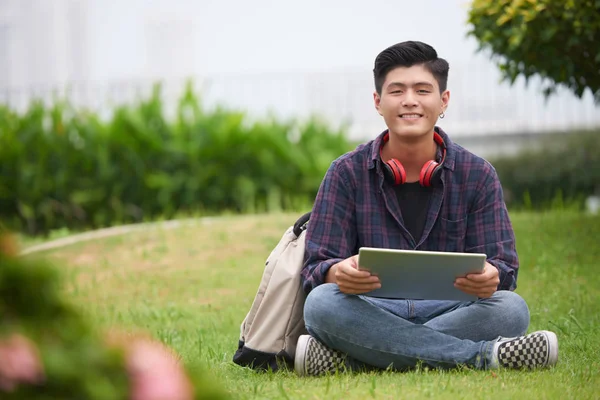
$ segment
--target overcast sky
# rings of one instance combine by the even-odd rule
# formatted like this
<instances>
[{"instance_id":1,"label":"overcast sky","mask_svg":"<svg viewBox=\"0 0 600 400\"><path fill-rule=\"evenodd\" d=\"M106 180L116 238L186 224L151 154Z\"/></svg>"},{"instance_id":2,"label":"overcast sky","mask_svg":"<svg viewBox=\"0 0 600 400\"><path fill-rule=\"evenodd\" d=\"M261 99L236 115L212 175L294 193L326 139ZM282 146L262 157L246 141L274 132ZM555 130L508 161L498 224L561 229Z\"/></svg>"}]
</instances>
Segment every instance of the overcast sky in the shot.
<instances>
[{"instance_id":1,"label":"overcast sky","mask_svg":"<svg viewBox=\"0 0 600 400\"><path fill-rule=\"evenodd\" d=\"M178 48L195 50L188 54L188 67L181 67L197 73L209 73L276 70L317 70L353 67L372 68L373 60L379 51L396 42L407 40L421 40L434 46L452 65L468 62L473 59L476 45L474 40L466 40L466 6L464 1L446 0L395 1L389 0L313 0L293 1L255 0L251 1L229 0L210 1L176 0L105 0L91 2L90 17L95 21L92 25L96 32L92 34L97 59L93 62L94 76L111 77L121 76L126 69L131 74L144 73L149 59L145 42L148 32L143 23L162 25L166 44L176 52Z\"/></svg>"}]
</instances>

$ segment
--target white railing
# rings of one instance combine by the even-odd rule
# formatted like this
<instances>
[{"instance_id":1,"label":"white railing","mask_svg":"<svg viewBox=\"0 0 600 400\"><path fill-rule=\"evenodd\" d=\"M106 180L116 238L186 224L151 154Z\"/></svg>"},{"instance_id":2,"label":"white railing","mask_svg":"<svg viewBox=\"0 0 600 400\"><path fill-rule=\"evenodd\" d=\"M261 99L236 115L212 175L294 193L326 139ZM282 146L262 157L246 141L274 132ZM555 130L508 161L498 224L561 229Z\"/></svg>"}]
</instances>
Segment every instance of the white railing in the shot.
<instances>
[{"instance_id":1,"label":"white railing","mask_svg":"<svg viewBox=\"0 0 600 400\"><path fill-rule=\"evenodd\" d=\"M380 116L375 111L372 98L373 84L370 71L349 70L345 71L310 73L273 73L229 75L193 78L195 90L202 98L203 106L209 109L219 104L229 108L245 110L249 116L259 118L269 113L282 118L306 118L312 115L319 115L334 126L344 123L350 123L350 137L357 139L370 138L385 128ZM471 64L470 68L452 67L449 85L452 100L445 118L438 123L456 138L471 138L493 134L503 136L594 128L600 127L600 107L596 106L589 94L583 99L578 99L564 90L559 91L559 95L545 100L534 82L526 89L521 83L512 88L506 84L499 84L497 76L488 77L472 73L478 66ZM107 116L116 104L130 103L150 94L154 80L131 80L109 83L69 83L54 87L44 86L0 89L0 102L23 111L34 97L50 103L56 95L66 96L75 107L92 109ZM170 116L184 88L185 78L161 82L166 111Z\"/></svg>"}]
</instances>

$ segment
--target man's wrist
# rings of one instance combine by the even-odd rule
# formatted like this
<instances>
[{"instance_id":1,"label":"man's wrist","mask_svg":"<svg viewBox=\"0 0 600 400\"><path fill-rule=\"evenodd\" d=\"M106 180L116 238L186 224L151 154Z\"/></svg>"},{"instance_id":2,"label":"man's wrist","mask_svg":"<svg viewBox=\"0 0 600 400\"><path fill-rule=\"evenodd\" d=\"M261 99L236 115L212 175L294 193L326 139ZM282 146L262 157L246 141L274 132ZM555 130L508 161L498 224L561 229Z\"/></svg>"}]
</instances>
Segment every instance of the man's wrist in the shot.
<instances>
[{"instance_id":1,"label":"man's wrist","mask_svg":"<svg viewBox=\"0 0 600 400\"><path fill-rule=\"evenodd\" d=\"M337 263L335 264L333 264L328 270L325 277L325 283L337 283L336 276L335 278L335 273L337 269Z\"/></svg>"}]
</instances>

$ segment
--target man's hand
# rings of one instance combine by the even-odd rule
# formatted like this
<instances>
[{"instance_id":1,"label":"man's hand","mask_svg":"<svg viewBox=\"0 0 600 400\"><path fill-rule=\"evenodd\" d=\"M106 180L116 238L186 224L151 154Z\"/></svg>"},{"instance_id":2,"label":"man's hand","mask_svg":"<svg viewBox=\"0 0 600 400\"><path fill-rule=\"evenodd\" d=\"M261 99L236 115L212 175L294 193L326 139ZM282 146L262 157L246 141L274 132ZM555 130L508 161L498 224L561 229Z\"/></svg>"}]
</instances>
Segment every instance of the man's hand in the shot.
<instances>
[{"instance_id":1,"label":"man's hand","mask_svg":"<svg viewBox=\"0 0 600 400\"><path fill-rule=\"evenodd\" d=\"M381 284L379 279L376 275L371 275L368 271L362 270L358 270L358 255L354 255L332 266L329 270L326 276L326 283L336 283L339 287L341 292L348 294L362 294L380 288Z\"/></svg>"},{"instance_id":2,"label":"man's hand","mask_svg":"<svg viewBox=\"0 0 600 400\"><path fill-rule=\"evenodd\" d=\"M500 282L498 269L487 262L486 262L482 273L476 274L470 274L463 278L456 278L454 286L465 293L478 296L480 298L487 298L491 296L495 293Z\"/></svg>"}]
</instances>

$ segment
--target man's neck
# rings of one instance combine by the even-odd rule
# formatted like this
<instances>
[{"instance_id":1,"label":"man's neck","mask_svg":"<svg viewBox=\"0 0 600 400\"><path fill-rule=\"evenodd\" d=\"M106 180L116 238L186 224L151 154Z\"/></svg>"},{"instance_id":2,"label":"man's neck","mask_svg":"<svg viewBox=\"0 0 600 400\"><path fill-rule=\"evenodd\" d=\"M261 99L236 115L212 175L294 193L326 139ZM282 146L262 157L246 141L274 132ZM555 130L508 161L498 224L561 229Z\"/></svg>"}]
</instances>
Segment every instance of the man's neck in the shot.
<instances>
[{"instance_id":1,"label":"man's neck","mask_svg":"<svg viewBox=\"0 0 600 400\"><path fill-rule=\"evenodd\" d=\"M427 135L421 138L410 140L406 140L390 134L389 141L384 145L383 152L384 161L394 158L398 160L404 167L407 174L407 182L411 182L418 181L420 172L423 166L427 161L435 159L437 150L437 146L433 139L433 135Z\"/></svg>"}]
</instances>

